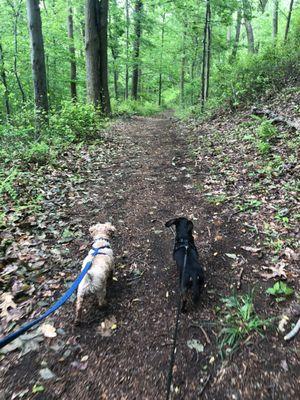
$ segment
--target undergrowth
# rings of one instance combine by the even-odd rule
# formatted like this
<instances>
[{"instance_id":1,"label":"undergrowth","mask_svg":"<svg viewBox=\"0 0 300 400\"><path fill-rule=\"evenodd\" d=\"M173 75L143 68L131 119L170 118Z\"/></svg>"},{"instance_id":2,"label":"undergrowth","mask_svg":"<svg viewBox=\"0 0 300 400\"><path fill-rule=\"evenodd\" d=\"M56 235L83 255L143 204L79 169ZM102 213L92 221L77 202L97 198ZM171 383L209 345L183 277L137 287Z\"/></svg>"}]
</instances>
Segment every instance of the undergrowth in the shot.
<instances>
[{"instance_id":1,"label":"undergrowth","mask_svg":"<svg viewBox=\"0 0 300 400\"><path fill-rule=\"evenodd\" d=\"M222 328L219 334L218 340L220 352L223 357L229 356L235 352L243 341L245 343L249 342L254 334L258 334L263 335L264 330L271 324L271 320L262 318L256 313L253 302L253 293L250 294L242 295L239 296L235 294L221 299L223 304L221 312L221 322Z\"/></svg>"}]
</instances>

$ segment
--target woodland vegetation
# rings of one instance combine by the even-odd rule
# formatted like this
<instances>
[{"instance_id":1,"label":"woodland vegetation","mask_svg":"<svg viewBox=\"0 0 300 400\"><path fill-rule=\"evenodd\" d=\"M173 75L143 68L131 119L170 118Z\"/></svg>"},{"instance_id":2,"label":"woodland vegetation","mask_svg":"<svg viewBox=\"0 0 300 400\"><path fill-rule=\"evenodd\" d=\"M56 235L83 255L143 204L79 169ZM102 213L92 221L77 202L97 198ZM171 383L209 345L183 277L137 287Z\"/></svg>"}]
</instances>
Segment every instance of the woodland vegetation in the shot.
<instances>
[{"instance_id":1,"label":"woodland vegetation","mask_svg":"<svg viewBox=\"0 0 300 400\"><path fill-rule=\"evenodd\" d=\"M299 353L296 340L286 345L282 336L299 316L299 248L300 0L0 0L0 333L5 335L49 306L78 274L79 261L90 245L87 231L92 221L112 219L117 227L116 254L115 297L110 306L111 316L100 323L97 313L89 329L71 331L72 303L55 315L51 335L31 332L0 354L1 370L7 376L0 380L0 398L31 398L43 391L47 398L66 398L62 382L72 382L65 388L75 398L106 398L108 388L118 392L114 398L159 398L165 389L166 364L171 336L167 330L174 325L175 283L174 268L166 265L170 239L163 223L172 214L184 213L194 220L197 245L204 262L208 285L195 318L214 325L195 325L195 334L182 322L178 367L174 380L174 398L195 398L195 387L200 398L205 389L208 398L263 398L299 398ZM166 334L149 335L149 322L152 329ZM82 375L92 368L91 381ZM238 348L242 349L233 363L231 358ZM152 375L143 365L156 368ZM185 370L188 378L184 384L181 373ZM147 117L160 112L159 118ZM190 391L187 397L180 389Z\"/></svg>"},{"instance_id":2,"label":"woodland vegetation","mask_svg":"<svg viewBox=\"0 0 300 400\"><path fill-rule=\"evenodd\" d=\"M276 90L299 76L299 24L300 14L297 1L289 0L250 1L246 0L209 1L189 0L182 1L144 0L97 0L82 2L75 0L54 0L44 1L2 0L0 20L1 106L0 112L2 127L7 121L14 127L21 126L28 131L35 103L37 109L50 115L50 122L55 113L66 115L72 114L72 109L80 107L84 114L87 99L105 114L129 112L136 107L138 111L153 112L160 106L171 108L177 107L201 109L226 102L233 106L268 90ZM34 50L30 61L30 43Z\"/></svg>"},{"instance_id":3,"label":"woodland vegetation","mask_svg":"<svg viewBox=\"0 0 300 400\"><path fill-rule=\"evenodd\" d=\"M246 0L186 0L182 1L146 0L88 0L84 2L75 0L64 1L60 0L2 0L0 12L0 122L1 194L9 191L20 162L46 163L52 159L70 143L89 139L102 128L111 116L123 114L151 114L163 109L177 109L178 116L201 115L219 107L224 107L233 110L240 104L257 100L260 96L276 92L285 86L298 85L300 73L299 60L300 14L299 2L291 0L250 1Z\"/></svg>"}]
</instances>

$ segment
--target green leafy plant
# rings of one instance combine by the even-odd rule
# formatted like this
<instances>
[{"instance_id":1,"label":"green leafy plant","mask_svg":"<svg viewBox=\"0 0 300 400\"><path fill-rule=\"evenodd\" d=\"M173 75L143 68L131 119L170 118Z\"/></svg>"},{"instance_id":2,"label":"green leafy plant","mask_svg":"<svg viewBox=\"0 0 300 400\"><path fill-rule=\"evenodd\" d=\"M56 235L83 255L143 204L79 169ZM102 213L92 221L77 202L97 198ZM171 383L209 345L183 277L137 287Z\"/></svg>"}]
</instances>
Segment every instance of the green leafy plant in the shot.
<instances>
[{"instance_id":1,"label":"green leafy plant","mask_svg":"<svg viewBox=\"0 0 300 400\"><path fill-rule=\"evenodd\" d=\"M40 165L44 165L49 161L54 158L54 153L52 149L52 152L48 144L44 142L36 142L32 144L31 144L27 151L25 155L26 160L31 163L36 163Z\"/></svg>"},{"instance_id":2,"label":"green leafy plant","mask_svg":"<svg viewBox=\"0 0 300 400\"><path fill-rule=\"evenodd\" d=\"M262 205L262 202L259 200L254 199L252 200L247 200L242 204L237 205L238 210L244 212L242 211L247 211L257 209Z\"/></svg>"},{"instance_id":3,"label":"green leafy plant","mask_svg":"<svg viewBox=\"0 0 300 400\"><path fill-rule=\"evenodd\" d=\"M234 295L221 299L223 306L221 313L220 311L222 328L219 334L218 339L219 348L222 356L230 355L239 347L242 341L248 341L253 334L257 333L261 334L266 327L270 325L271 320L262 319L255 312L253 301L253 293L241 296Z\"/></svg>"},{"instance_id":4,"label":"green leafy plant","mask_svg":"<svg viewBox=\"0 0 300 400\"><path fill-rule=\"evenodd\" d=\"M208 202L216 205L224 203L227 199L227 198L226 194L221 194L219 195L208 195L207 198Z\"/></svg>"},{"instance_id":5,"label":"green leafy plant","mask_svg":"<svg viewBox=\"0 0 300 400\"><path fill-rule=\"evenodd\" d=\"M277 130L272 124L269 120L263 120L257 130L257 136L261 139L265 141L277 135L278 131Z\"/></svg>"},{"instance_id":6,"label":"green leafy plant","mask_svg":"<svg viewBox=\"0 0 300 400\"><path fill-rule=\"evenodd\" d=\"M258 141L256 145L259 152L264 155L269 153L271 149L271 145L267 142L263 141Z\"/></svg>"},{"instance_id":7,"label":"green leafy plant","mask_svg":"<svg viewBox=\"0 0 300 400\"><path fill-rule=\"evenodd\" d=\"M269 294L276 297L275 300L278 302L286 300L286 297L292 295L294 292L294 290L288 286L285 282L281 281L279 281L272 285L274 286L269 288L265 291Z\"/></svg>"}]
</instances>

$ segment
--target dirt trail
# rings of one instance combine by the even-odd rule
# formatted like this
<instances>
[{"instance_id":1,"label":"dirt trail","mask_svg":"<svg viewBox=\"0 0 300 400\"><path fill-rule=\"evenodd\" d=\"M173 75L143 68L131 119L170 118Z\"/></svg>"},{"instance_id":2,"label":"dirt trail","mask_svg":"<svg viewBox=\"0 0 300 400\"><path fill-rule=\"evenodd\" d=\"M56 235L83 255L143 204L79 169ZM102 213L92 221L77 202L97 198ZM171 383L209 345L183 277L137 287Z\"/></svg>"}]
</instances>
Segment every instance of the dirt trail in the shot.
<instances>
[{"instance_id":1,"label":"dirt trail","mask_svg":"<svg viewBox=\"0 0 300 400\"><path fill-rule=\"evenodd\" d=\"M166 115L155 118L144 118L136 117L116 124L110 131L122 148L115 157L108 168L103 169L97 165L91 166L91 175L87 177L82 189L90 195L91 202L69 211L70 219L80 220L84 231L94 222L110 219L117 227L116 237L113 244L117 258L116 279L108 291L108 307L103 312L94 308L87 311L84 324L78 328L72 328L74 305L69 302L53 319L55 326L63 328L65 332L64 340L72 347L71 355L64 357L66 347L59 352L55 352L45 345L36 353L30 353L10 367L4 377L5 391L10 394L38 381L38 372L43 362L55 373L58 379L45 382L45 392L26 398L92 400L96 399L141 400L164 399L166 394L166 382L177 303L177 275L171 256L173 242L172 233L164 228L164 222L175 215L185 215L194 219L197 243L206 270L207 282L200 304L196 309L190 305L190 312L180 318L178 342L174 372L173 399L248 399L272 399L272 379L276 380L276 366L267 366L266 362L258 358L257 351L267 355L273 343L268 343L269 349L260 346L251 354L251 350L240 350L239 364L232 363L231 380L222 381L225 370L221 370L216 343L216 329L207 322L215 320L215 308L219 303L219 295L228 295L236 278L235 272L228 268L228 263L222 255L248 240L235 224L221 220L213 207L203 205L200 193L193 189L192 182L196 174L189 159L187 141L174 121ZM115 315L117 328L110 337L102 337L97 331L101 321ZM198 354L187 347L187 339L199 339L204 345L204 353ZM73 244L72 251L74 261L78 260L78 249ZM222 234L224 240L217 242L212 240L216 233ZM248 361L247 372L242 370L243 360ZM84 356L88 356L86 365L80 361ZM256 368L261 368L261 377L257 377ZM294 380L289 393L293 393ZM80 252L80 261L85 253Z\"/></svg>"}]
</instances>

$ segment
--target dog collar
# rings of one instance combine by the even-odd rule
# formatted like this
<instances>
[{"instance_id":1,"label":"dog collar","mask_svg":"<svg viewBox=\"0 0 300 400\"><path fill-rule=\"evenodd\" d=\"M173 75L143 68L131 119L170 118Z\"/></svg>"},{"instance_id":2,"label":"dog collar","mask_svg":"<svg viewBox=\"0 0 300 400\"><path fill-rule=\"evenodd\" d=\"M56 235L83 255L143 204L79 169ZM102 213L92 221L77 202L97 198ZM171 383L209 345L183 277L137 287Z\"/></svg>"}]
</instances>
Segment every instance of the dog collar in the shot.
<instances>
[{"instance_id":1,"label":"dog collar","mask_svg":"<svg viewBox=\"0 0 300 400\"><path fill-rule=\"evenodd\" d=\"M94 241L101 240L108 242L110 241L106 238L102 237L96 237L94 240Z\"/></svg>"},{"instance_id":2,"label":"dog collar","mask_svg":"<svg viewBox=\"0 0 300 400\"><path fill-rule=\"evenodd\" d=\"M180 249L181 248L185 248L186 250L190 247L194 247L192 243L187 239L180 238L175 241L175 247L174 251L176 251Z\"/></svg>"}]
</instances>

